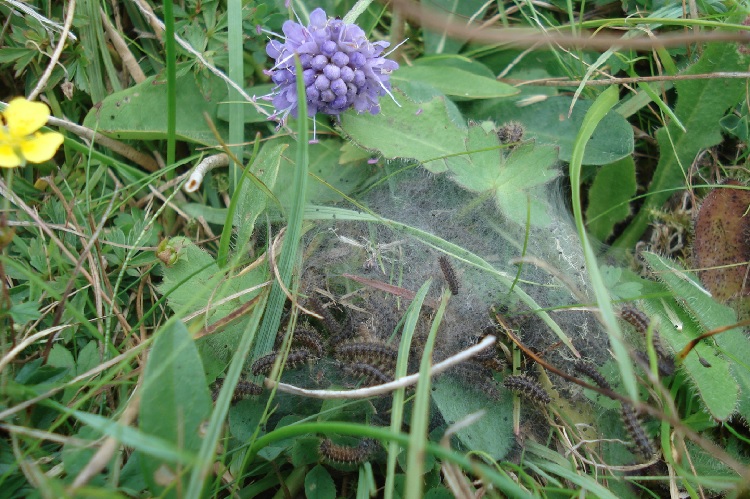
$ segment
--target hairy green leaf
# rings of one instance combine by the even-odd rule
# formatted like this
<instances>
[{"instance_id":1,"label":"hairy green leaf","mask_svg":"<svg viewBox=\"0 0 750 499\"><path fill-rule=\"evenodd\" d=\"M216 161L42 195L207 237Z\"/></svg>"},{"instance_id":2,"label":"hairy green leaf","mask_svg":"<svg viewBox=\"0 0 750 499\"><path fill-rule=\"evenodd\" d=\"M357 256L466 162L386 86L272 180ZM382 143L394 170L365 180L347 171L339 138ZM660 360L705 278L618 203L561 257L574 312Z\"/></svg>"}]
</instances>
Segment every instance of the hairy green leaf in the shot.
<instances>
[{"instance_id":1,"label":"hairy green leaf","mask_svg":"<svg viewBox=\"0 0 750 499\"><path fill-rule=\"evenodd\" d=\"M688 131L684 132L673 122L656 132L660 150L660 159L649 187L649 194L639 212L615 243L618 247L633 247L648 225L652 209L660 207L671 195L673 189L683 185L686 173L698 153L721 142L721 121L727 109L744 99L746 82L739 79L725 79L718 78L705 80L681 80L674 82L678 97L675 113ZM699 60L685 70L682 75L704 74L716 71L746 71L749 55L740 54L735 44L714 43L707 46Z\"/></svg>"},{"instance_id":2,"label":"hairy green leaf","mask_svg":"<svg viewBox=\"0 0 750 499\"><path fill-rule=\"evenodd\" d=\"M644 253L644 257L657 276L674 295L676 299L645 299L643 305L648 315L658 320L658 331L674 352L678 353L693 339L710 329L736 323L733 310L714 301L693 276L673 262L652 253ZM735 355L739 351L750 351L750 345L737 339L736 334L743 335L739 330L730 330L712 338L699 342L682 363L685 371L692 381L707 409L716 420L724 421L735 411L739 397L739 390L728 355ZM731 342L734 348L745 349L728 351L719 342ZM700 360L708 361L711 367L706 367Z\"/></svg>"}]
</instances>

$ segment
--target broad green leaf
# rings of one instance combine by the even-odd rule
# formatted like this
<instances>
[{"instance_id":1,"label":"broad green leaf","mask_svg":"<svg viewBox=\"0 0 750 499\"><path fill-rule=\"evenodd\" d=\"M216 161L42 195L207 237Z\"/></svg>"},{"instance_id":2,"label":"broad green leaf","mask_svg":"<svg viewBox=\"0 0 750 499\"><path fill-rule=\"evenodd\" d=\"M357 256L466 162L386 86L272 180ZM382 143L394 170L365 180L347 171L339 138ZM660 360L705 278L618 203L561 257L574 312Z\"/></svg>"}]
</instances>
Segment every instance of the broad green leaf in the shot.
<instances>
[{"instance_id":1,"label":"broad green leaf","mask_svg":"<svg viewBox=\"0 0 750 499\"><path fill-rule=\"evenodd\" d=\"M78 376L98 366L101 362L101 358L96 341L91 340L80 350L76 363L76 372Z\"/></svg>"},{"instance_id":2,"label":"broad green leaf","mask_svg":"<svg viewBox=\"0 0 750 499\"><path fill-rule=\"evenodd\" d=\"M167 96L165 83L159 81L154 77L150 77L141 83L127 89L109 95L88 113L83 125L118 139L145 139L150 140L165 139L167 135L167 125L166 106ZM205 112L213 120L221 136L228 137L228 124L218 120L217 112L219 104L227 95L226 84L214 76L210 78L204 94L199 88L192 73L188 73L178 78L175 82L177 98L176 135L179 140L198 143L204 145L216 145L216 138L203 117Z\"/></svg>"},{"instance_id":3,"label":"broad green leaf","mask_svg":"<svg viewBox=\"0 0 750 499\"><path fill-rule=\"evenodd\" d=\"M426 168L434 173L441 173L448 169L447 163L452 160L461 161L461 157L447 158L448 156L466 153L466 131L462 130L449 119L444 97L438 97L418 104L411 101L398 91L393 92L401 107L387 99L381 99L381 111L378 115L347 113L342 114L342 130L356 143L367 150L377 150L387 159L403 157L413 158L425 164Z\"/></svg>"},{"instance_id":4,"label":"broad green leaf","mask_svg":"<svg viewBox=\"0 0 750 499\"><path fill-rule=\"evenodd\" d=\"M647 263L672 293L676 299L661 300L655 299L645 300L643 305L648 315L658 318L658 331L677 354L694 338L711 329L736 323L736 317L731 309L714 301L693 276L673 262L652 253L643 253ZM683 362L684 369L693 382L707 409L716 420L725 421L735 410L739 397L738 385L732 373L734 364L731 357L742 351L750 351L750 345L740 330L734 329L700 342ZM699 360L699 356L710 363L710 368L705 367ZM729 345L730 351L721 344Z\"/></svg>"},{"instance_id":5,"label":"broad green leaf","mask_svg":"<svg viewBox=\"0 0 750 499\"><path fill-rule=\"evenodd\" d=\"M735 324L738 320L736 313L731 307L717 302L701 286L693 274L686 271L674 262L652 254L647 253L646 256L650 265L655 265L665 270L658 276L673 292L677 300L699 327L698 334ZM750 416L750 361L745 353L750 351L750 339L741 328L734 328L723 332L703 341L697 347L708 346L713 359L717 359L716 355L717 351L728 362L732 375L729 379L736 380L740 387L738 411L745 417ZM701 365L699 369L707 369ZM709 360L713 366L714 361Z\"/></svg>"},{"instance_id":6,"label":"broad green leaf","mask_svg":"<svg viewBox=\"0 0 750 499\"><path fill-rule=\"evenodd\" d=\"M41 315L39 309L40 304L36 302L30 302L30 301L12 305L9 312L15 324L22 325L28 322L38 319Z\"/></svg>"},{"instance_id":7,"label":"broad green leaf","mask_svg":"<svg viewBox=\"0 0 750 499\"><path fill-rule=\"evenodd\" d=\"M428 84L436 88L446 95L475 99L483 99L503 97L518 94L520 91L514 87L491 78L478 75L458 68L449 67L419 65L415 66L402 67L391 76L391 80L395 83L413 81L420 81Z\"/></svg>"},{"instance_id":8,"label":"broad green leaf","mask_svg":"<svg viewBox=\"0 0 750 499\"><path fill-rule=\"evenodd\" d=\"M588 194L588 205L586 210L587 228L592 235L601 241L606 240L610 235L615 225L625 219L630 213L629 200L636 194L637 186L635 175L635 164L633 158L629 156L610 164L602 166L597 173Z\"/></svg>"},{"instance_id":9,"label":"broad green leaf","mask_svg":"<svg viewBox=\"0 0 750 499\"><path fill-rule=\"evenodd\" d=\"M457 433L458 438L468 449L485 452L493 458L499 460L503 459L510 450L515 441L513 434L513 419L512 415L513 407L510 394L507 390L501 390L502 398L496 401L488 400L487 396L481 389L469 387L463 382L449 375L439 377L435 381L432 397L447 424L454 424L472 413L482 410L486 410L486 414L478 421Z\"/></svg>"},{"instance_id":10,"label":"broad green leaf","mask_svg":"<svg viewBox=\"0 0 750 499\"><path fill-rule=\"evenodd\" d=\"M546 226L549 221L545 206L538 200L529 198L528 189L547 183L557 177L560 173L554 167L558 152L553 147L526 144L514 149L507 156L505 151L498 148L498 140L494 130L488 130L480 125L470 126L466 148L470 153L467 162L450 162L452 177L463 188L476 192L490 192L504 215L523 226L527 219L527 205L531 202L531 221L536 225Z\"/></svg>"},{"instance_id":11,"label":"broad green leaf","mask_svg":"<svg viewBox=\"0 0 750 499\"><path fill-rule=\"evenodd\" d=\"M211 324L224 317L257 295L259 291L245 294L219 305L214 305L226 297L248 289L265 281L266 266L260 266L251 272L228 278L228 271L221 271L213 257L184 237L177 237L170 240L169 245L177 251L179 256L176 262L170 266L162 265L163 281L158 289L162 293L169 293L167 303L174 312L181 314L191 313L209 307L208 311L197 319L201 326ZM240 320L229 325L220 333L207 336L198 340L198 346L205 365L207 376L212 379L225 369L238 343L245 324Z\"/></svg>"},{"instance_id":12,"label":"broad green leaf","mask_svg":"<svg viewBox=\"0 0 750 499\"><path fill-rule=\"evenodd\" d=\"M305 495L307 499L335 499L336 495L336 487L332 477L325 467L318 465L308 472L305 477Z\"/></svg>"},{"instance_id":13,"label":"broad green leaf","mask_svg":"<svg viewBox=\"0 0 750 499\"><path fill-rule=\"evenodd\" d=\"M720 355L716 348L701 341L683 362L683 367L706 408L715 419L724 421L734 412L738 399L738 386L731 374L728 362ZM674 352L680 352L690 340L700 335L703 331L690 317L687 313L672 300L661 301L653 299L643 301L643 308L650 317L658 321L658 332ZM698 359L699 355L711 364L710 368L703 366Z\"/></svg>"},{"instance_id":14,"label":"broad green leaf","mask_svg":"<svg viewBox=\"0 0 750 499\"><path fill-rule=\"evenodd\" d=\"M464 129L453 123L448 117L444 96L418 104L401 97L401 108L384 100L381 115L371 116L348 114L344 116L342 128L356 142L363 147L380 151L386 158L410 157L422 162L427 170L434 173L450 172L450 177L458 184L468 190L491 195L505 215L521 225L526 224L528 199L527 194L528 189L544 184L557 177L558 173L553 167L556 157L556 150L551 147L528 144L510 151L501 147L495 132L487 122ZM532 222L538 225L545 225L549 220L540 201L532 199Z\"/></svg>"},{"instance_id":15,"label":"broad green leaf","mask_svg":"<svg viewBox=\"0 0 750 499\"><path fill-rule=\"evenodd\" d=\"M686 172L699 152L718 144L722 141L720 120L725 116L725 111L745 98L746 82L739 79L716 79L704 80L679 80L674 83L678 97L675 113L687 130L683 133L676 124L671 123L657 132L656 137L660 147L660 158L644 203L634 219L614 244L620 247L633 247L650 223L652 210L660 207L673 193L672 189L684 185ZM685 70L680 75L704 74L716 71L746 71L750 56L740 53L734 44L715 43L707 45L699 60Z\"/></svg>"},{"instance_id":16,"label":"broad green leaf","mask_svg":"<svg viewBox=\"0 0 750 499\"><path fill-rule=\"evenodd\" d=\"M494 101L484 106L478 106L476 111L481 116L491 117L499 124L514 120L522 123L526 130L525 137L536 139L536 143L554 145L560 148L560 160L570 161L575 140L584 118L593 102L588 100L577 100L571 114L568 118L572 98L568 96L554 96L528 106L518 107L516 99ZM633 153L634 143L632 127L620 114L611 111L602 119L591 138L586 145L582 163L586 165L602 165L612 163Z\"/></svg>"},{"instance_id":17,"label":"broad green leaf","mask_svg":"<svg viewBox=\"0 0 750 499\"><path fill-rule=\"evenodd\" d=\"M158 333L146 365L141 396L140 417L140 429L144 434L156 436L171 443L181 450L197 452L201 445L200 426L209 416L211 409L211 400L201 360L192 338L181 321L173 321ZM144 454L143 459L144 473L149 487L154 494L161 494L165 491L164 484L156 477L179 473L179 469L176 465ZM182 486L169 486L170 496L175 496L177 490L184 490Z\"/></svg>"},{"instance_id":18,"label":"broad green leaf","mask_svg":"<svg viewBox=\"0 0 750 499\"><path fill-rule=\"evenodd\" d=\"M123 425L109 418L95 414L75 410L71 410L64 406L60 406L61 411L69 413L78 420L94 429L102 435L113 438L124 445L130 447L148 455L157 462L179 463L186 465L194 462L194 453L187 451L184 446L175 445L175 442L158 435L149 434L141 429Z\"/></svg>"},{"instance_id":19,"label":"broad green leaf","mask_svg":"<svg viewBox=\"0 0 750 499\"><path fill-rule=\"evenodd\" d=\"M197 219L197 218L202 217L207 223L221 225L225 222L227 215L227 208L218 208L199 203L187 202L189 203L177 203L180 209L192 217Z\"/></svg>"}]
</instances>

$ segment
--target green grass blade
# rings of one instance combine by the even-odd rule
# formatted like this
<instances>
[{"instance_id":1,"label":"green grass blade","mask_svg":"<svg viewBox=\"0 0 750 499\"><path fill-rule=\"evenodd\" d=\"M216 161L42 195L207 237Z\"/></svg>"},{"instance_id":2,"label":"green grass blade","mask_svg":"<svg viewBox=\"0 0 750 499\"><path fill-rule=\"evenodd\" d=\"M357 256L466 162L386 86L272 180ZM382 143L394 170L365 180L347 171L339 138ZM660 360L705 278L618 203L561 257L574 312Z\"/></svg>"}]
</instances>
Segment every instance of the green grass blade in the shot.
<instances>
[{"instance_id":1,"label":"green grass blade","mask_svg":"<svg viewBox=\"0 0 750 499\"><path fill-rule=\"evenodd\" d=\"M264 309L264 302L260 302L252 314L228 369L226 377L218 397L205 434L202 445L198 454L198 463L192 470L185 499L199 499L207 477L214 460L214 456L222 429L227 416L234 392L234 388L242 373L242 369L256 334Z\"/></svg>"},{"instance_id":2,"label":"green grass blade","mask_svg":"<svg viewBox=\"0 0 750 499\"><path fill-rule=\"evenodd\" d=\"M307 115L307 105L305 99L299 99L298 104L297 137L298 142L293 187L293 202L289 214L283 246L278 265L279 279L288 287L295 267L302 230L306 200L309 158L308 143L308 131L309 121ZM261 327L253 352L255 358L270 351L280 323L286 296L278 282L274 281ZM303 78L297 77L297 95L305 95ZM295 68L298 75L302 75L302 69L298 57L295 57Z\"/></svg>"},{"instance_id":3,"label":"green grass blade","mask_svg":"<svg viewBox=\"0 0 750 499\"><path fill-rule=\"evenodd\" d=\"M450 292L445 289L438 309L435 315L429 335L425 345L420 365L419 380L417 385L410 429L409 446L407 458L406 481L404 497L421 497L423 492L424 478L424 459L426 446L428 439L430 409L431 385L430 370L432 366L432 356L437 333L450 297Z\"/></svg>"},{"instance_id":4,"label":"green grass blade","mask_svg":"<svg viewBox=\"0 0 750 499\"><path fill-rule=\"evenodd\" d=\"M583 248L586 267L597 302L602 320L609 335L614 355L621 372L623 383L628 394L633 400L638 400L638 395L635 377L628 351L614 313L608 292L604 283L593 248L586 233L583 217L583 209L581 197L581 170L583 156L587 142L593 134L599 122L618 101L618 88L613 86L604 91L596 100L587 113L583 121L583 125L576 138L573 150L570 166L570 178L572 193L572 203L575 222Z\"/></svg>"},{"instance_id":5,"label":"green grass blade","mask_svg":"<svg viewBox=\"0 0 750 499\"><path fill-rule=\"evenodd\" d=\"M163 3L164 9L166 64L167 96L167 152L166 165L172 165L175 160L176 136L176 55L174 16L172 0L167 0Z\"/></svg>"},{"instance_id":6,"label":"green grass blade","mask_svg":"<svg viewBox=\"0 0 750 499\"><path fill-rule=\"evenodd\" d=\"M228 0L227 4L228 36L228 56L229 60L228 75L230 79L242 87L244 80L244 66L243 55L244 51L243 40L243 2L239 0ZM244 111L245 105L240 94L236 89L229 87L228 97L229 103L229 136L230 148L236 158L243 162L243 145L245 141L244 131L245 127ZM229 194L233 194L240 179L242 165L230 160L229 171Z\"/></svg>"},{"instance_id":7,"label":"green grass blade","mask_svg":"<svg viewBox=\"0 0 750 499\"><path fill-rule=\"evenodd\" d=\"M400 432L394 432L390 429L376 427L369 425L340 422L322 422L302 423L285 426L276 429L259 438L252 446L250 450L251 457L256 456L259 451L272 443L298 436L315 433L350 435L373 438L394 443L398 446L408 446L409 436ZM457 464L466 470L479 475L492 484L508 497L519 498L531 498L531 494L520 486L508 476L494 468L470 459L462 454L442 447L434 443L427 443L426 452L434 455L438 458Z\"/></svg>"},{"instance_id":8,"label":"green grass blade","mask_svg":"<svg viewBox=\"0 0 750 499\"><path fill-rule=\"evenodd\" d=\"M408 309L399 350L399 354L394 378L397 379L407 374L409 350L414 331L418 322L422 305L432 282L428 280L418 291ZM394 497L395 487L395 472L397 459L400 448L397 442L391 441L388 447L388 457L384 498L389 499ZM394 391L391 413L391 431L398 434L403 424L404 402L405 388Z\"/></svg>"}]
</instances>

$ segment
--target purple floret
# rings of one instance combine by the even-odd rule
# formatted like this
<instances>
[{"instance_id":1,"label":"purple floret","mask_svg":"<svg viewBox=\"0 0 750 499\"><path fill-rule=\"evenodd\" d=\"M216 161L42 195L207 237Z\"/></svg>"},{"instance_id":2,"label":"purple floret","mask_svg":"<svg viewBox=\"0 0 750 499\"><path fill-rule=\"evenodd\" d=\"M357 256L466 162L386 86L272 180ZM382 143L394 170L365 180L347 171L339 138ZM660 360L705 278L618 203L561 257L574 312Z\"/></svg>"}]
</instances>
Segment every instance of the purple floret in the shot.
<instances>
[{"instance_id":1,"label":"purple floret","mask_svg":"<svg viewBox=\"0 0 750 499\"><path fill-rule=\"evenodd\" d=\"M297 117L298 110L294 54L298 54L302 65L309 117L313 117L317 113L337 115L350 108L354 108L358 113L367 112L376 114L380 111L379 97L388 94L391 88L390 74L399 67L395 61L387 59L382 55L389 43L381 41L373 43L368 41L363 30L354 24L347 24L339 19L328 18L323 9L317 8L310 15L310 24L306 27L293 21L286 21L283 26L284 42L271 40L266 47L266 53L276 61L274 67L266 72L276 85L270 97L275 108L274 118L283 123L289 115Z\"/></svg>"}]
</instances>

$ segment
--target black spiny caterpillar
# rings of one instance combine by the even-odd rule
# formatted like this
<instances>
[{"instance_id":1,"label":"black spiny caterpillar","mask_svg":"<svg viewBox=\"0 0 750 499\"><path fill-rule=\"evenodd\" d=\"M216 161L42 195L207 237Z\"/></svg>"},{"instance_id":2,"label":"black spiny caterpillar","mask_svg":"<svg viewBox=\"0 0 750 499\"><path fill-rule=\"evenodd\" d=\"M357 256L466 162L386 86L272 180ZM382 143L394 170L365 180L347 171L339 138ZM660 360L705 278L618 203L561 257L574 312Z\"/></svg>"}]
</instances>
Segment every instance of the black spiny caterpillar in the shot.
<instances>
[{"instance_id":1,"label":"black spiny caterpillar","mask_svg":"<svg viewBox=\"0 0 750 499\"><path fill-rule=\"evenodd\" d=\"M625 321L632 325L639 333L644 334L647 332L650 324L650 320L646 314L635 307L630 305L625 305L620 311L620 317Z\"/></svg>"},{"instance_id":2,"label":"black spiny caterpillar","mask_svg":"<svg viewBox=\"0 0 750 499\"><path fill-rule=\"evenodd\" d=\"M534 380L525 375L508 375L503 381L504 386L509 390L523 395L533 401L543 405L547 404L551 401L550 397L544 389Z\"/></svg>"},{"instance_id":3,"label":"black spiny caterpillar","mask_svg":"<svg viewBox=\"0 0 750 499\"><path fill-rule=\"evenodd\" d=\"M263 387L254 383L244 380L239 380L232 396L232 402L234 403L252 396L256 396L261 395L263 391ZM212 400L215 402L222 387L224 382L224 378L216 378L212 392Z\"/></svg>"},{"instance_id":4,"label":"black spiny caterpillar","mask_svg":"<svg viewBox=\"0 0 750 499\"><path fill-rule=\"evenodd\" d=\"M621 416L626 429L632 440L637 450L644 458L648 459L652 457L655 452L651 441L646 434L636 413L631 404L623 403L621 410Z\"/></svg>"},{"instance_id":5,"label":"black spiny caterpillar","mask_svg":"<svg viewBox=\"0 0 750 499\"><path fill-rule=\"evenodd\" d=\"M578 372L592 379L600 388L607 389L611 389L610 385L604 377L598 370L594 365L587 362L579 359L574 364L574 369Z\"/></svg>"},{"instance_id":6,"label":"black spiny caterpillar","mask_svg":"<svg viewBox=\"0 0 750 499\"><path fill-rule=\"evenodd\" d=\"M331 439L326 438L321 441L319 448L319 455L326 460L338 463L357 465L368 461L377 449L376 441L371 439L364 439L356 446L346 446L333 443Z\"/></svg>"},{"instance_id":7,"label":"black spiny caterpillar","mask_svg":"<svg viewBox=\"0 0 750 499\"><path fill-rule=\"evenodd\" d=\"M322 357L324 352L323 341L321 337L315 330L308 326L303 325L295 330L293 336L293 344L302 346L309 350L314 355L317 357Z\"/></svg>"},{"instance_id":8,"label":"black spiny caterpillar","mask_svg":"<svg viewBox=\"0 0 750 499\"><path fill-rule=\"evenodd\" d=\"M368 386L379 384L384 384L393 381L393 377L383 372L376 367L366 363L360 362L349 364L344 366L344 371L348 374L354 377L364 377Z\"/></svg>"},{"instance_id":9,"label":"black spiny caterpillar","mask_svg":"<svg viewBox=\"0 0 750 499\"><path fill-rule=\"evenodd\" d=\"M335 356L340 359L353 360L359 362L365 362L374 365L391 367L395 366L398 355L398 350L394 347L384 343L370 342L354 342L341 344L335 347Z\"/></svg>"},{"instance_id":10,"label":"black spiny caterpillar","mask_svg":"<svg viewBox=\"0 0 750 499\"><path fill-rule=\"evenodd\" d=\"M459 283L453 268L450 263L447 257L441 255L438 260L442 272L448 284L450 290L453 295L457 295L459 292Z\"/></svg>"},{"instance_id":11,"label":"black spiny caterpillar","mask_svg":"<svg viewBox=\"0 0 750 499\"><path fill-rule=\"evenodd\" d=\"M469 385L475 390L480 391L493 400L498 400L502 397L493 378L491 369L481 363L470 360L453 366L447 373L451 375L459 378Z\"/></svg>"},{"instance_id":12,"label":"black spiny caterpillar","mask_svg":"<svg viewBox=\"0 0 750 499\"><path fill-rule=\"evenodd\" d=\"M350 327L345 327L340 323L335 318L328 308L323 306L317 298L312 298L307 302L306 306L318 314L323 318L323 323L329 334L329 343L334 345L339 342L352 337L354 334L354 330Z\"/></svg>"},{"instance_id":13,"label":"black spiny caterpillar","mask_svg":"<svg viewBox=\"0 0 750 499\"><path fill-rule=\"evenodd\" d=\"M272 352L255 361L251 367L253 375L268 374L271 370L275 362L279 352ZM285 363L286 368L293 368L307 361L311 358L310 352L306 349L296 349L289 352Z\"/></svg>"}]
</instances>

